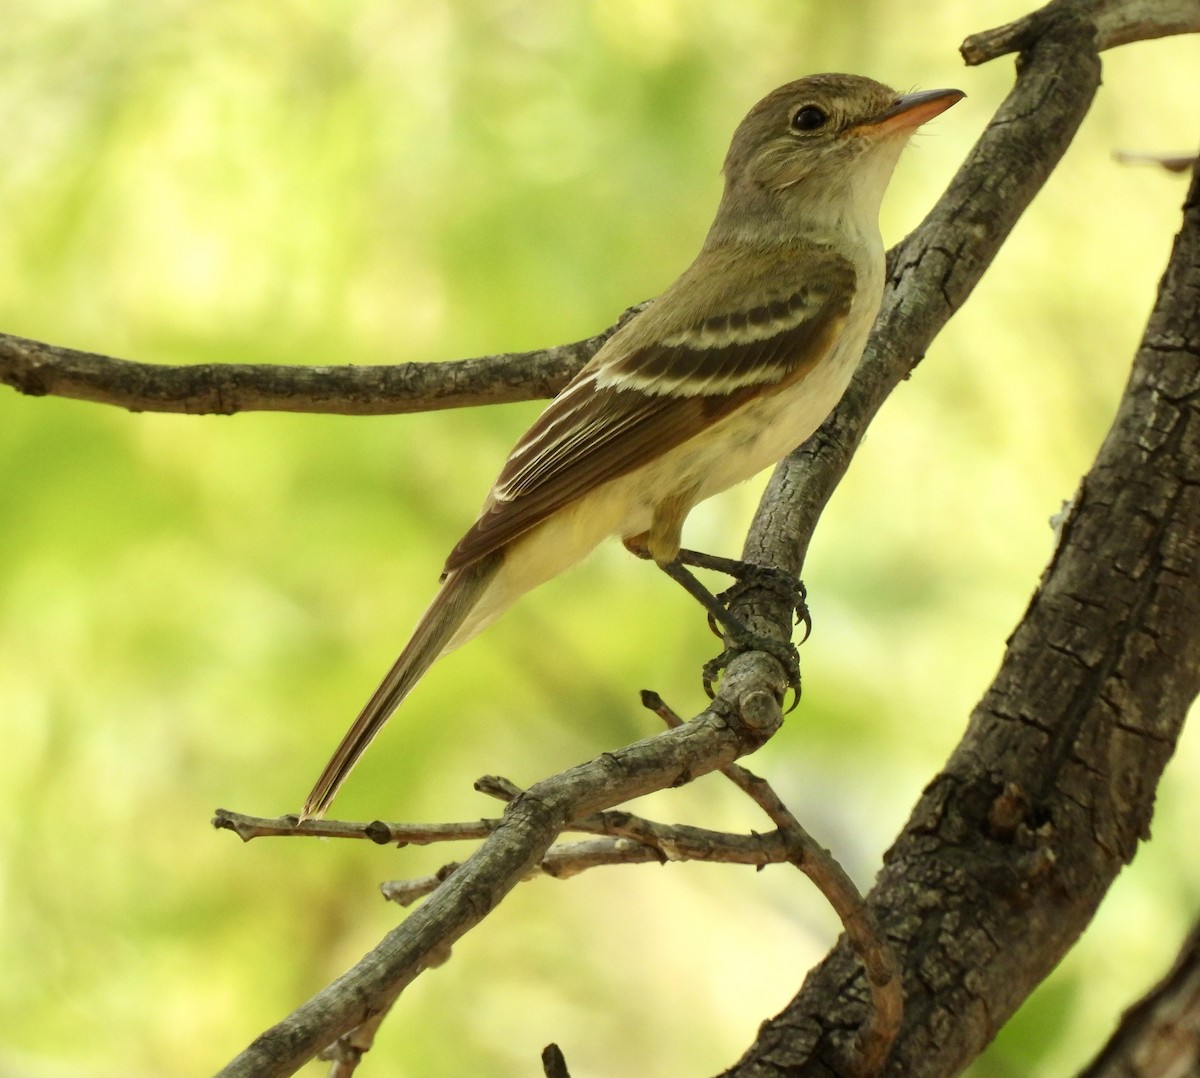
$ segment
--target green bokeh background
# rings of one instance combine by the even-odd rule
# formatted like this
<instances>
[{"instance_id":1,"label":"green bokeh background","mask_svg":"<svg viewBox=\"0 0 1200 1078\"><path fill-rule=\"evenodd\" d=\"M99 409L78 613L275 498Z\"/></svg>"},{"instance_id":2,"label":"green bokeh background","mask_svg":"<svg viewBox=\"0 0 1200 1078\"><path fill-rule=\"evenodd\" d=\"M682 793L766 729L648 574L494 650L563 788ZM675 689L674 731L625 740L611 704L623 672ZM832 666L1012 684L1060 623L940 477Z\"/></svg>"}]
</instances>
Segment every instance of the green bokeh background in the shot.
<instances>
[{"instance_id":1,"label":"green bokeh background","mask_svg":"<svg viewBox=\"0 0 1200 1078\"><path fill-rule=\"evenodd\" d=\"M719 192L718 165L735 122L767 89L812 70L855 70L903 87L962 86L970 97L923 132L901 164L884 212L885 239L899 240L939 193L1011 83L1011 60L964 71L955 49L964 36L1023 14L1016 1L830 4L789 0L285 0L258 6L232 0L10 0L0 41L0 330L128 358L175 362L391 362L523 349L587 336L666 284L697 249ZM159 416L0 392L0 1075L207 1074L356 959L404 914L377 897L379 880L425 873L462 850L234 839L207 826L216 804L268 815L293 810L430 596L441 564L537 404L397 418ZM754 763L865 887L926 780L955 743L1052 548L1048 519L1072 493L1107 427L1178 222L1182 179L1112 162L1111 151L1192 148L1200 49L1194 39L1138 44L1106 56L1104 88L1076 144L976 292L883 412L822 523L806 570L816 628L804 650L805 700ZM576 1076L709 1074L732 1061L837 934L825 905L796 873L708 866L634 867L527 885L407 994L377 1040L378 1074L528 1076L544 1043L559 1041ZM360 765L336 807L347 818L455 819L492 813L470 782L495 771L523 784L654 730L635 693L650 685L686 714L702 704L697 669L714 644L686 597L615 547L526 600L486 636L440 665ZM1119 881L1083 942L970 1073L987 1077L1071 1074L1169 959L1200 904L1195 844L1200 748L1189 734L1166 775L1152 842ZM712 778L642 806L659 817L733 829L763 826L745 800ZM697 510L686 535L692 545L735 554L761 481Z\"/></svg>"}]
</instances>

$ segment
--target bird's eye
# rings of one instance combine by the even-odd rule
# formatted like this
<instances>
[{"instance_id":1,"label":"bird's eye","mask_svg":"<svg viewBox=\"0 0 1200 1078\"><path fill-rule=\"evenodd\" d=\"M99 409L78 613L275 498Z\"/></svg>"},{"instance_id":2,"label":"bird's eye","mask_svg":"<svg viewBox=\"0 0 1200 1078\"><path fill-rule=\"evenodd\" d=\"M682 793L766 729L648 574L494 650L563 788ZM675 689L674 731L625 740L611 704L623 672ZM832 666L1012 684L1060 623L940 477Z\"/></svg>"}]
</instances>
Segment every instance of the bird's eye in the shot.
<instances>
[{"instance_id":1,"label":"bird's eye","mask_svg":"<svg viewBox=\"0 0 1200 1078\"><path fill-rule=\"evenodd\" d=\"M817 105L805 105L797 110L791 119L791 125L794 130L801 131L811 131L822 127L828 120L828 114Z\"/></svg>"}]
</instances>

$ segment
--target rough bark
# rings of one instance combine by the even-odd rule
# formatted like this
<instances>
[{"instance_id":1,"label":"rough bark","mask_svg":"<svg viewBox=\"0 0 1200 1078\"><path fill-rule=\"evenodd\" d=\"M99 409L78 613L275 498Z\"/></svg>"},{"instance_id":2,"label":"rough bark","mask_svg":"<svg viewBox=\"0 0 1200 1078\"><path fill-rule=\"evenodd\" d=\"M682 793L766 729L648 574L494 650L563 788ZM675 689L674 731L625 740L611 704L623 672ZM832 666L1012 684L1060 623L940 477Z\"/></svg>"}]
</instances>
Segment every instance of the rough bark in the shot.
<instances>
[{"instance_id":1,"label":"rough bark","mask_svg":"<svg viewBox=\"0 0 1200 1078\"><path fill-rule=\"evenodd\" d=\"M1195 928L1182 948L1172 969L1146 996L1126 1012L1117 1031L1096 1058L1077 1078L1180 1078L1200 1072L1200 928Z\"/></svg>"},{"instance_id":2,"label":"rough bark","mask_svg":"<svg viewBox=\"0 0 1200 1078\"><path fill-rule=\"evenodd\" d=\"M51 395L116 406L132 411L228 415L250 410L349 415L382 415L494 404L552 396L610 335L614 326L590 339L527 353L505 354L436 363L399 363L385 366L233 364L174 365L131 361L62 347L9 334L0 334L0 381L29 396Z\"/></svg>"}]
</instances>

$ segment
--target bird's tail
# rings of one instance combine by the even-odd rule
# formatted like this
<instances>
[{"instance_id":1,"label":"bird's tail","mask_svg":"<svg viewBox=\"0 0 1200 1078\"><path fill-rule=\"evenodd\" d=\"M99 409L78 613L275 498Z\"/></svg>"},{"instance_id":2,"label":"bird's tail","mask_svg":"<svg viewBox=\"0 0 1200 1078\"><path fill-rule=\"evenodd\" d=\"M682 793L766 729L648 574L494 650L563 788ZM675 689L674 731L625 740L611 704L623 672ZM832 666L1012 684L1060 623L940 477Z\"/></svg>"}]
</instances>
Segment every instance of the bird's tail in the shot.
<instances>
[{"instance_id":1,"label":"bird's tail","mask_svg":"<svg viewBox=\"0 0 1200 1078\"><path fill-rule=\"evenodd\" d=\"M450 573L445 579L439 592L420 620L410 639L388 673L362 710L340 743L306 800L300 815L301 821L321 817L328 808L337 791L375 735L447 646L475 607L498 570L503 559L503 552L497 551Z\"/></svg>"}]
</instances>

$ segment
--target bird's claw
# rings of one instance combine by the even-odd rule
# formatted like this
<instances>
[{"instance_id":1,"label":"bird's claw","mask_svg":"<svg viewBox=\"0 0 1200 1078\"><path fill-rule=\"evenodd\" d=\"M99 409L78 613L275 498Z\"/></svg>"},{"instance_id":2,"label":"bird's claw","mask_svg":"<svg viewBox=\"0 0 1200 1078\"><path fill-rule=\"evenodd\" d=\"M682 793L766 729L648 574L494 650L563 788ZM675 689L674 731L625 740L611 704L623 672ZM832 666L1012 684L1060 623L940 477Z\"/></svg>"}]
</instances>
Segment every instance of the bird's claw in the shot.
<instances>
[{"instance_id":1,"label":"bird's claw","mask_svg":"<svg viewBox=\"0 0 1200 1078\"><path fill-rule=\"evenodd\" d=\"M769 566L762 566L750 563L736 563L740 566L734 583L716 596L727 609L751 589L763 587L774 591L791 604L796 624L803 626L804 631L799 643L807 642L812 630L812 619L807 603L807 591L803 582L787 571ZM724 637L724 631L711 611L707 617L708 626L715 636Z\"/></svg>"},{"instance_id":2,"label":"bird's claw","mask_svg":"<svg viewBox=\"0 0 1200 1078\"><path fill-rule=\"evenodd\" d=\"M737 634L738 638L735 644L704 664L702 668L702 681L704 689L710 699L715 698L714 686L723 670L738 656L750 652L759 651L770 655L780 663L787 677L787 687L794 694L791 706L785 709L785 714L790 713L799 703L801 692L801 681L799 665L799 654L796 646L790 642L783 642L767 637L747 632Z\"/></svg>"}]
</instances>

